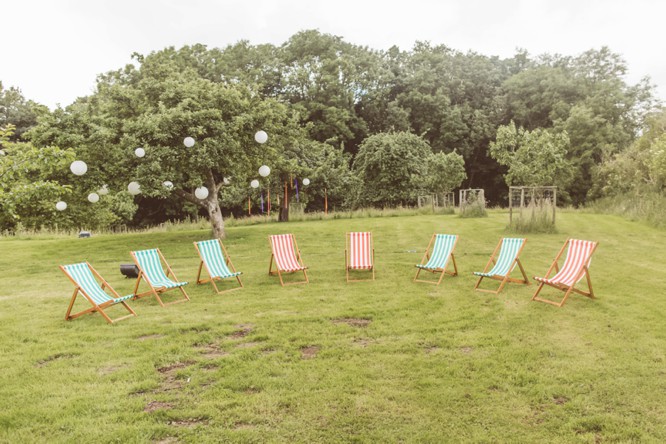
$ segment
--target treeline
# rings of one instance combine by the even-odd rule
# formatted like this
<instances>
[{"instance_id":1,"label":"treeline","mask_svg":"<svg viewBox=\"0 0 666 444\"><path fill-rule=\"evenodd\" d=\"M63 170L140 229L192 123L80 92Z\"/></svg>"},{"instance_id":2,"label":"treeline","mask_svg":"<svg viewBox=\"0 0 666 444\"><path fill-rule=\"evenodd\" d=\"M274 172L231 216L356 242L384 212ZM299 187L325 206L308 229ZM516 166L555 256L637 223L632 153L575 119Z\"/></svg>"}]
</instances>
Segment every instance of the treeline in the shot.
<instances>
[{"instance_id":1,"label":"treeline","mask_svg":"<svg viewBox=\"0 0 666 444\"><path fill-rule=\"evenodd\" d=\"M506 183L522 185L551 185L555 177L565 202L578 205L609 192L609 171L617 171L617 158L630 148L656 109L654 90L647 79L633 86L625 82L626 63L606 47L575 56L545 55L534 57L521 50L508 60L419 42L409 51L394 47L382 52L347 42L339 37L312 30L297 33L282 45L253 45L245 40L221 49L200 45L166 49L146 55L134 54L135 64L99 76L96 92L52 113L15 95L16 90L1 90L0 128L12 123L20 128L5 143L28 143L22 150L58 147L88 162L92 171L84 178L39 176L71 187L70 192L84 197L90 190L105 183L120 191L129 177L141 178L143 194L135 199L119 195L108 201L109 222L152 223L212 209L192 197L192 187L208 183L224 213L241 212L248 196L248 180L256 175L256 166L269 163L274 172L261 185L277 190L283 182L308 176L313 182L305 197L311 209L322 208L324 189L332 204L341 207L357 205L391 206L413 204L419 192L443 192L457 187L484 188L491 204L502 204L506 198ZM192 155L172 154L188 134L198 140ZM262 147L250 140L257 129L266 129L270 141ZM175 191L167 194L160 185L167 175L177 178ZM145 146L149 155L141 161L130 155L137 146ZM555 163L549 174L537 173Z\"/></svg>"}]
</instances>

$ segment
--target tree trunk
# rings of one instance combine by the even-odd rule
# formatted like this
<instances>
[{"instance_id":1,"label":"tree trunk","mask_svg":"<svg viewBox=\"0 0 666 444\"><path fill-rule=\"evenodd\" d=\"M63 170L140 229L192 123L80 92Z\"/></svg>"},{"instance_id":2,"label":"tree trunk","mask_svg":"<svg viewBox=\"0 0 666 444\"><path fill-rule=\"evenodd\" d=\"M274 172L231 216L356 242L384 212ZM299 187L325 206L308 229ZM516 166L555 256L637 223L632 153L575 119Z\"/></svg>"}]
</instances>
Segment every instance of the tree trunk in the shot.
<instances>
[{"instance_id":1,"label":"tree trunk","mask_svg":"<svg viewBox=\"0 0 666 444\"><path fill-rule=\"evenodd\" d=\"M280 210L278 220L278 222L288 222L289 216L288 190L287 182L285 182L284 187L284 196Z\"/></svg>"},{"instance_id":2,"label":"tree trunk","mask_svg":"<svg viewBox=\"0 0 666 444\"><path fill-rule=\"evenodd\" d=\"M225 238L224 221L222 216L221 209L219 205L217 197L217 193L210 193L214 194L214 198L210 199L211 195L206 201L206 206L212 227L214 237L222 239Z\"/></svg>"}]
</instances>

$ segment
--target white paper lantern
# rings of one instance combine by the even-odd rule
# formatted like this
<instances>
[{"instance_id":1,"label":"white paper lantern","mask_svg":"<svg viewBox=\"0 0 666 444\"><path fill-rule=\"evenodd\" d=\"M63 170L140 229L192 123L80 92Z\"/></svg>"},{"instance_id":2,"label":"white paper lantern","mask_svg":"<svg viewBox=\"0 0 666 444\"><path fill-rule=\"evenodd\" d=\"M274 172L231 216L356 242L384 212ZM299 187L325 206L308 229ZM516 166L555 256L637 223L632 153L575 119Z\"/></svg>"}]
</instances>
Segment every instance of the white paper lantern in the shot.
<instances>
[{"instance_id":1,"label":"white paper lantern","mask_svg":"<svg viewBox=\"0 0 666 444\"><path fill-rule=\"evenodd\" d=\"M98 190L98 194L101 195L107 195L109 191L108 186L109 185L105 184Z\"/></svg>"},{"instance_id":2,"label":"white paper lantern","mask_svg":"<svg viewBox=\"0 0 666 444\"><path fill-rule=\"evenodd\" d=\"M4 150L0 150L0 156L4 156L6 154Z\"/></svg>"},{"instance_id":3,"label":"white paper lantern","mask_svg":"<svg viewBox=\"0 0 666 444\"><path fill-rule=\"evenodd\" d=\"M142 158L144 157L146 153L144 149L140 147L138 148L136 148L134 152L137 157Z\"/></svg>"},{"instance_id":4,"label":"white paper lantern","mask_svg":"<svg viewBox=\"0 0 666 444\"><path fill-rule=\"evenodd\" d=\"M172 182L167 180L168 181L164 181L163 184L164 188L171 190L173 188L173 184Z\"/></svg>"},{"instance_id":5,"label":"white paper lantern","mask_svg":"<svg viewBox=\"0 0 666 444\"><path fill-rule=\"evenodd\" d=\"M223 179L223 184L226 185L230 185L231 182L229 178L225 177Z\"/></svg>"},{"instance_id":6,"label":"white paper lantern","mask_svg":"<svg viewBox=\"0 0 666 444\"><path fill-rule=\"evenodd\" d=\"M137 182L134 181L129 183L127 188L129 193L133 195L137 195L141 193L140 188L140 184Z\"/></svg>"},{"instance_id":7,"label":"white paper lantern","mask_svg":"<svg viewBox=\"0 0 666 444\"><path fill-rule=\"evenodd\" d=\"M259 181L255 179L251 181L250 186L255 189L259 187Z\"/></svg>"},{"instance_id":8,"label":"white paper lantern","mask_svg":"<svg viewBox=\"0 0 666 444\"><path fill-rule=\"evenodd\" d=\"M91 193L87 196L89 202L94 203L98 202L100 198L98 194L96 193Z\"/></svg>"},{"instance_id":9,"label":"white paper lantern","mask_svg":"<svg viewBox=\"0 0 666 444\"><path fill-rule=\"evenodd\" d=\"M60 201L56 203L56 209L59 211L64 211L67 207L67 203L63 201Z\"/></svg>"},{"instance_id":10,"label":"white paper lantern","mask_svg":"<svg viewBox=\"0 0 666 444\"><path fill-rule=\"evenodd\" d=\"M203 200L207 198L209 194L209 190L205 187L202 186L195 189L195 195L198 199Z\"/></svg>"},{"instance_id":11,"label":"white paper lantern","mask_svg":"<svg viewBox=\"0 0 666 444\"><path fill-rule=\"evenodd\" d=\"M270 174L271 168L265 165L262 165L259 169L258 171L259 175L263 177L267 177Z\"/></svg>"},{"instance_id":12,"label":"white paper lantern","mask_svg":"<svg viewBox=\"0 0 666 444\"><path fill-rule=\"evenodd\" d=\"M70 164L70 169L74 174L79 176L84 175L87 171L87 166L85 162L78 160L75 161Z\"/></svg>"},{"instance_id":13,"label":"white paper lantern","mask_svg":"<svg viewBox=\"0 0 666 444\"><path fill-rule=\"evenodd\" d=\"M268 136L266 132L262 130L261 130L257 132L256 132L254 137L255 137L256 142L262 144L266 142L268 138Z\"/></svg>"},{"instance_id":14,"label":"white paper lantern","mask_svg":"<svg viewBox=\"0 0 666 444\"><path fill-rule=\"evenodd\" d=\"M302 182L304 184L302 185L308 186L310 183L310 179L308 178L304 178Z\"/></svg>"},{"instance_id":15,"label":"white paper lantern","mask_svg":"<svg viewBox=\"0 0 666 444\"><path fill-rule=\"evenodd\" d=\"M194 138L190 137L186 137L183 142L186 147L189 148L193 147L195 143L195 142Z\"/></svg>"}]
</instances>

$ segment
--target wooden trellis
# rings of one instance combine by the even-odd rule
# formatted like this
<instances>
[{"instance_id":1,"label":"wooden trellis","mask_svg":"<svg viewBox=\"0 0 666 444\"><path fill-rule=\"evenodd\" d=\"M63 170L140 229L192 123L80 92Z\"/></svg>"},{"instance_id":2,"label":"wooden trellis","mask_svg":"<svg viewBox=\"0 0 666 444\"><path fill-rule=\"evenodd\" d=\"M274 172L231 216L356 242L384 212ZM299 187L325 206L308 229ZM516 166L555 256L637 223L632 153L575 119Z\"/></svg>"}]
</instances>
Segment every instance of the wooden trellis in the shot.
<instances>
[{"instance_id":1,"label":"wooden trellis","mask_svg":"<svg viewBox=\"0 0 666 444\"><path fill-rule=\"evenodd\" d=\"M537 213L541 214L543 218L545 212L554 226L556 219L557 195L557 186L535 186L531 187L525 186L511 186L509 189L509 206L510 224L513 224L516 218L525 218L529 217L533 219L537 217Z\"/></svg>"},{"instance_id":2,"label":"wooden trellis","mask_svg":"<svg viewBox=\"0 0 666 444\"><path fill-rule=\"evenodd\" d=\"M483 189L461 189L459 192L459 208L461 213L464 212L466 207L473 205L479 205L481 209L485 210L485 197Z\"/></svg>"}]
</instances>

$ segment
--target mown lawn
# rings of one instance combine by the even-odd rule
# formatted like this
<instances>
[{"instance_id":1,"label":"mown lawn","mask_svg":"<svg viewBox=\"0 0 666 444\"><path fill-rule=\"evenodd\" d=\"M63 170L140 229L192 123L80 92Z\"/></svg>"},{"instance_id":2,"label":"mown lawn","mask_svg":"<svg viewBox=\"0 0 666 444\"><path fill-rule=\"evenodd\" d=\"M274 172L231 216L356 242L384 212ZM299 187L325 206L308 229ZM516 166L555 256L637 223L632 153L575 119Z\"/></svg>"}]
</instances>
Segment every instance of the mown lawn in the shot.
<instances>
[{"instance_id":1,"label":"mown lawn","mask_svg":"<svg viewBox=\"0 0 666 444\"><path fill-rule=\"evenodd\" d=\"M237 268L243 271L245 289L218 296L210 286L186 286L192 301L163 308L149 297L131 303L138 316L110 326L97 314L66 322L63 318L73 287L56 266L88 259L122 295L132 292L133 281L119 275L119 263L131 263L129 250L159 247L180 279L193 282L198 263L192 241L210 238L207 231L97 236L89 239L51 238L0 239L0 442L491 442L666 442L666 274L664 270L665 232L611 216L570 212L559 215L558 234L530 235L522 257L528 275L543 275L566 238L574 237L601 242L590 267L597 300L573 295L562 309L529 300L535 288L511 284L498 296L475 292L472 271L482 269L506 226L507 213L494 212L486 219L462 219L452 215L345 219L229 228L225 244ZM445 278L440 287L412 283L415 268L433 232L460 234L456 257L461 276ZM270 252L267 235L294 232L310 272L311 284L281 288L276 278L267 275ZM373 230L375 237L377 281L345 284L344 233L349 230ZM544 296L561 297L561 293L549 289Z\"/></svg>"}]
</instances>

